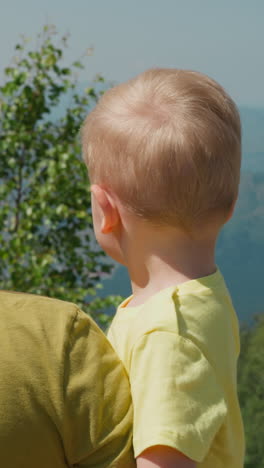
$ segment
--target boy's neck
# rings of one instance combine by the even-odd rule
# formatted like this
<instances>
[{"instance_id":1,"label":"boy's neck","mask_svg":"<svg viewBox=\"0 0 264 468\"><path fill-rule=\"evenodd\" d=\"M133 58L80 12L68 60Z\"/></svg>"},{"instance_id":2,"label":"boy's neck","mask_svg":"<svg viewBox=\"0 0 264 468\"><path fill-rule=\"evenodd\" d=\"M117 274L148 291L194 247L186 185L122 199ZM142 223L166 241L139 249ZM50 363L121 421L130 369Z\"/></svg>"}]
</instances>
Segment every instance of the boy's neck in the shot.
<instances>
[{"instance_id":1,"label":"boy's neck","mask_svg":"<svg viewBox=\"0 0 264 468\"><path fill-rule=\"evenodd\" d=\"M133 238L133 246L127 250L126 262L130 277L133 293L133 297L128 306L135 306L143 304L148 298L165 288L191 280L210 275L216 271L215 258L215 250L216 236L209 237L211 238L195 240L181 234L160 236L156 233L147 237L141 235Z\"/></svg>"}]
</instances>

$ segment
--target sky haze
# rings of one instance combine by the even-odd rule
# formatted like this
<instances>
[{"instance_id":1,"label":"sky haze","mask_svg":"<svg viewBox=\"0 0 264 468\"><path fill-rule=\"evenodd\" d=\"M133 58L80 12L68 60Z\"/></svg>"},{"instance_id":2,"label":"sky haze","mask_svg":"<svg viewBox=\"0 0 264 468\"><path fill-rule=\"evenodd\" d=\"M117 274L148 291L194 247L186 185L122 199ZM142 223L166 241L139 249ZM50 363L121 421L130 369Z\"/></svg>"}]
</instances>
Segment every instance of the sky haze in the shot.
<instances>
[{"instance_id":1,"label":"sky haze","mask_svg":"<svg viewBox=\"0 0 264 468\"><path fill-rule=\"evenodd\" d=\"M94 55L86 59L86 70L82 73L81 80L88 81L99 72L109 81L118 82L125 80L147 68L155 66L195 69L206 73L220 82L240 105L252 107L264 107L263 83L264 79L264 26L264 0L133 0L99 0L95 1L85 0L46 0L42 2L35 0L1 0L0 37L1 48L0 61L1 77L3 68L8 65L13 54L14 45L19 41L20 34L31 37L33 48L36 35L46 23L55 23L60 34L71 33L67 55L69 61L76 59L90 46L94 46Z\"/></svg>"}]
</instances>

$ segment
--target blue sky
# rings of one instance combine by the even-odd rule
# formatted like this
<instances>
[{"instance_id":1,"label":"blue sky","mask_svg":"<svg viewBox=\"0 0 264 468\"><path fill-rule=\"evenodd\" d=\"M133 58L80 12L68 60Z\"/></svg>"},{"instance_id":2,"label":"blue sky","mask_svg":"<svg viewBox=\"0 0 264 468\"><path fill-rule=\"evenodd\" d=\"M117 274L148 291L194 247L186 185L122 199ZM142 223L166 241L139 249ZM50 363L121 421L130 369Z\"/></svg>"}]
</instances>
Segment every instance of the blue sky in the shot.
<instances>
[{"instance_id":1,"label":"blue sky","mask_svg":"<svg viewBox=\"0 0 264 468\"><path fill-rule=\"evenodd\" d=\"M81 77L82 82L88 81L99 71L108 81L121 82L151 66L178 67L198 70L208 74L219 81L240 105L264 107L264 94L263 90L264 76L264 0L92 0L1 0L0 33L1 52L0 57L0 71L8 64L13 53L13 48L21 33L31 37L34 45L36 35L45 23L54 23L62 35L67 31L71 33L67 57L69 61L79 57L88 46L94 46L94 55L86 58L86 68Z\"/></svg>"}]
</instances>

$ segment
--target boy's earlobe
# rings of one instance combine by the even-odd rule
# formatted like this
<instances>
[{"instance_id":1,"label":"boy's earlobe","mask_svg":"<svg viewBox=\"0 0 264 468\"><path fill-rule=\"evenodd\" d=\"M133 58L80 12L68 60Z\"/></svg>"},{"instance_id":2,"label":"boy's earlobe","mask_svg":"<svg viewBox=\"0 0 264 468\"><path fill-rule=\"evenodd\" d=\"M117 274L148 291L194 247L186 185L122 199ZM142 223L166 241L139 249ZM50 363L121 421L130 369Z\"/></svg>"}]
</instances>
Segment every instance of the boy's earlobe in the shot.
<instances>
[{"instance_id":1,"label":"boy's earlobe","mask_svg":"<svg viewBox=\"0 0 264 468\"><path fill-rule=\"evenodd\" d=\"M104 234L108 234L114 231L119 223L119 213L116 205L109 193L102 187L98 185L91 185L91 191L96 200L96 201L100 208L102 213L101 232Z\"/></svg>"}]
</instances>

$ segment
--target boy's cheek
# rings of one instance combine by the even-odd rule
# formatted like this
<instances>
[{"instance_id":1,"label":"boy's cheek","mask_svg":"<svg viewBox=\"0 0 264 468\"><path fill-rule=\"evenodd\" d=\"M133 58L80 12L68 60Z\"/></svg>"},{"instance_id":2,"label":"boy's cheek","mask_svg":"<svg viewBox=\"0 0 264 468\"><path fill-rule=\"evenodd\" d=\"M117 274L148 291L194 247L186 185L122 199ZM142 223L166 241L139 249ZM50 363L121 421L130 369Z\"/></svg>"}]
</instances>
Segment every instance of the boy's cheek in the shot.
<instances>
[{"instance_id":1,"label":"boy's cheek","mask_svg":"<svg viewBox=\"0 0 264 468\"><path fill-rule=\"evenodd\" d=\"M98 232L96 236L97 241L103 250L113 259L119 263L125 265L125 259L124 259L122 251L118 242L114 234L103 234Z\"/></svg>"}]
</instances>

